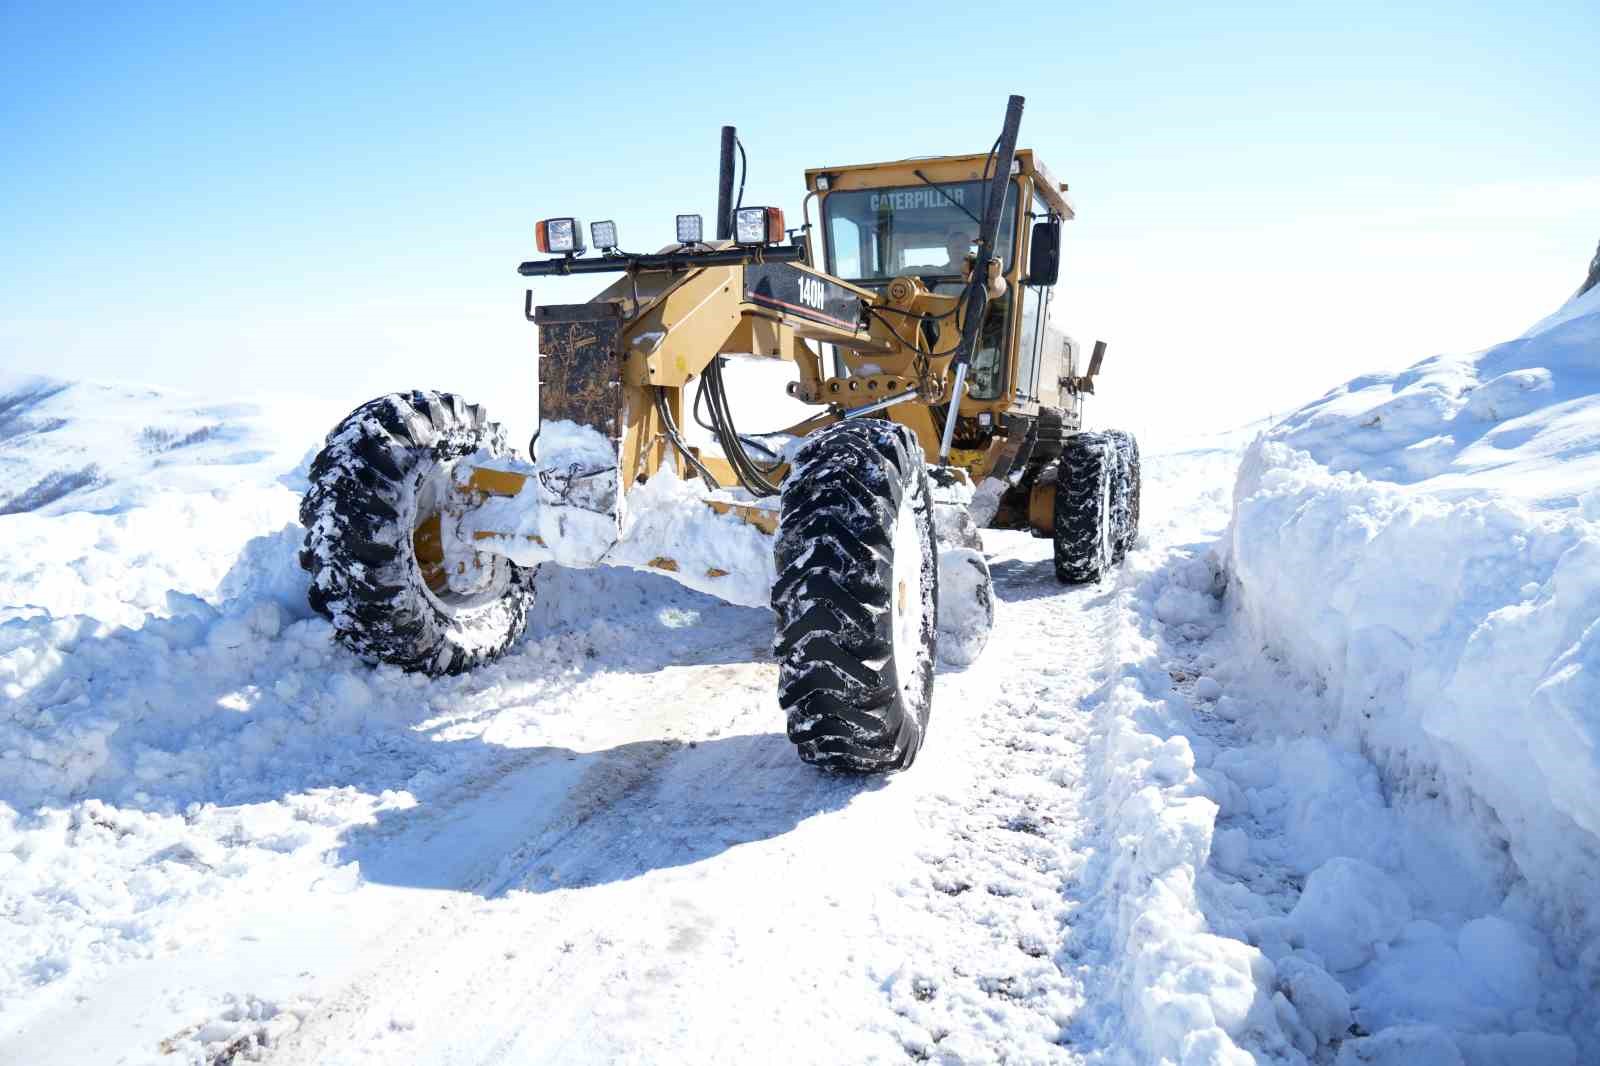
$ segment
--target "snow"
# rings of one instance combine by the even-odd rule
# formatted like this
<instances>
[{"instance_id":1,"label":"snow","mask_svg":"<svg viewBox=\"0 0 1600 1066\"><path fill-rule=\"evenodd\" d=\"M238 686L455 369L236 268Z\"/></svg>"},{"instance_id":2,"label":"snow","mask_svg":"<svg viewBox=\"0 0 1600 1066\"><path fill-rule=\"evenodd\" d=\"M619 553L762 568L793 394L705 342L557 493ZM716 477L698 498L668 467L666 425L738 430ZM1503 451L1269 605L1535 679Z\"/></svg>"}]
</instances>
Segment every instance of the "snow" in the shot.
<instances>
[{"instance_id":1,"label":"snow","mask_svg":"<svg viewBox=\"0 0 1600 1066\"><path fill-rule=\"evenodd\" d=\"M450 539L462 550L494 551L528 567L551 561L570 567L625 566L667 574L685 586L743 606L766 606L775 580L772 536L741 517L712 510L708 498L732 505L770 507L738 489L707 493L698 482L684 481L668 467L630 489L618 509L615 448L596 430L560 420L541 425L535 463L478 456L458 466L458 478L465 478L474 467L508 470L527 476L517 496L492 498L474 506L455 527Z\"/></svg>"},{"instance_id":2,"label":"snow","mask_svg":"<svg viewBox=\"0 0 1600 1066\"><path fill-rule=\"evenodd\" d=\"M628 494L624 532L616 548L605 557L608 564L649 568L658 557L670 558L677 567L673 578L686 586L734 603L751 607L767 607L775 579L772 536L737 515L716 513L706 502L700 484L683 480L665 468L643 485L637 486ZM757 501L725 491L720 496L750 506Z\"/></svg>"},{"instance_id":3,"label":"snow","mask_svg":"<svg viewBox=\"0 0 1600 1066\"><path fill-rule=\"evenodd\" d=\"M1600 288L1574 300L1521 337L1466 356L1436 356L1401 372L1359 377L1287 417L1267 434L1263 445L1279 444L1308 454L1317 466L1333 473L1351 473L1386 486L1449 501L1490 498L1555 515L1579 509L1580 498L1600 481L1600 358ZM1262 464L1260 475L1287 462L1275 451L1276 458L1251 458L1238 488L1247 495L1256 490L1255 464Z\"/></svg>"},{"instance_id":4,"label":"snow","mask_svg":"<svg viewBox=\"0 0 1600 1066\"><path fill-rule=\"evenodd\" d=\"M930 478L938 564L938 587L939 591L937 651L941 664L966 667L977 660L986 646L993 624L992 576L983 553L983 541L970 509L975 495L969 479L962 476L940 485Z\"/></svg>"},{"instance_id":5,"label":"snow","mask_svg":"<svg viewBox=\"0 0 1600 1066\"><path fill-rule=\"evenodd\" d=\"M126 385L72 382L0 372L0 515L23 513L58 516L79 512L127 512L180 493L190 504L218 493L230 494L245 486L271 486L320 443L321 434L307 435L306 425L328 426L344 412L338 402L281 397L243 402L217 402L176 392Z\"/></svg>"},{"instance_id":6,"label":"snow","mask_svg":"<svg viewBox=\"0 0 1600 1066\"><path fill-rule=\"evenodd\" d=\"M1292 939L1324 960L1332 971L1351 971L1376 957L1378 945L1391 944L1412 918L1406 891L1381 869L1361 860L1338 855L1317 867L1311 874L1286 922L1286 930Z\"/></svg>"},{"instance_id":7,"label":"snow","mask_svg":"<svg viewBox=\"0 0 1600 1066\"><path fill-rule=\"evenodd\" d=\"M87 615L112 624L138 626L147 615L168 616L188 596L222 602L221 586L237 562L241 543L295 521L300 488L297 471L322 434L305 430L305 419L328 424L340 414L335 403L288 401L222 403L168 391L0 374L0 516L4 516L6 565L0 569L0 622L19 615ZM296 589L294 611L304 611L302 590Z\"/></svg>"},{"instance_id":8,"label":"snow","mask_svg":"<svg viewBox=\"0 0 1600 1066\"><path fill-rule=\"evenodd\" d=\"M1059 587L1046 539L986 530L982 547L995 579L994 633L978 659L938 670L928 741L912 771L866 780L821 774L797 761L776 707L770 612L714 599L644 569L541 567L528 635L501 660L461 677L430 679L361 664L305 606L296 511L305 455L332 423L303 405L226 405L119 387L0 382L29 427L0 441L0 497L9 500L106 455L99 478L0 523L0 1062L663 1061L1197 1063L1575 1063L1600 1059L1594 927L1595 664L1600 508L1583 444L1594 363L1594 307L1503 347L1340 389L1253 441L1256 430L1144 447L1143 534L1124 564L1100 586ZM705 511L695 484L657 477L627 498L625 524ZM219 414L213 436L154 455L125 447L149 424L189 433L182 411ZM715 515L673 540L688 552L743 521ZM546 426L540 458L583 445Z\"/></svg>"},{"instance_id":9,"label":"snow","mask_svg":"<svg viewBox=\"0 0 1600 1066\"><path fill-rule=\"evenodd\" d=\"M1600 689L1600 535L1593 488L1600 473L1600 295L1590 292L1514 340L1465 357L1436 357L1398 374L1362 377L1284 419L1248 447L1235 482L1232 522L1218 554L1228 573L1233 666L1247 685L1282 691L1217 714L1275 749L1274 758L1218 760L1241 816L1281 824L1295 845L1268 859L1307 879L1289 914L1263 914L1244 925L1271 953L1295 946L1313 954L1353 992L1358 1023L1376 1035L1343 1046L1338 1062L1497 1061L1542 1048L1522 1061L1567 1061L1600 1053L1594 1007L1572 991L1600 980L1600 918L1592 888L1600 874ZM1218 868L1239 875L1234 856ZM1340 779L1360 787L1340 796Z\"/></svg>"}]
</instances>

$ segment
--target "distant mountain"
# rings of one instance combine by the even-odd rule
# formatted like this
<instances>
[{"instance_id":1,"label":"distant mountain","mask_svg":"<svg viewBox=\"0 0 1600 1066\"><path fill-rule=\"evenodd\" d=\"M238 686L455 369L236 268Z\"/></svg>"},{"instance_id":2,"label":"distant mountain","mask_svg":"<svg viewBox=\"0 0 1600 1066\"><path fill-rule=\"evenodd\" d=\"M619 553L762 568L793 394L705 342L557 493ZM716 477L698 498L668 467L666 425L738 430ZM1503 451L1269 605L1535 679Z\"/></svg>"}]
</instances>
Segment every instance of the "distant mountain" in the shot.
<instances>
[{"instance_id":1,"label":"distant mountain","mask_svg":"<svg viewBox=\"0 0 1600 1066\"><path fill-rule=\"evenodd\" d=\"M64 381L45 377L0 374L0 515L32 512L51 516L76 511L122 511L166 489L193 492L270 482L293 470L343 412L326 402L279 399L219 404L172 390L115 384Z\"/></svg>"}]
</instances>

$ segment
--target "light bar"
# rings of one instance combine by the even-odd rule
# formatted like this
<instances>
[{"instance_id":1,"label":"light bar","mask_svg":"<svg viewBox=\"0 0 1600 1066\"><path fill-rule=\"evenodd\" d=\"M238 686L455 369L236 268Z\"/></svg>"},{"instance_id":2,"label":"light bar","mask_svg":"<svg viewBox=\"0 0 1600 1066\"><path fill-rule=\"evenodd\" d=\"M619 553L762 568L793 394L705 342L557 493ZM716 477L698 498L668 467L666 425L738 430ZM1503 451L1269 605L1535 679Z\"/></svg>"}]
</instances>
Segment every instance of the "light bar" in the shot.
<instances>
[{"instance_id":1,"label":"light bar","mask_svg":"<svg viewBox=\"0 0 1600 1066\"><path fill-rule=\"evenodd\" d=\"M702 242L703 230L702 216L696 214L678 214L676 218L676 231L678 244L696 244Z\"/></svg>"},{"instance_id":2,"label":"light bar","mask_svg":"<svg viewBox=\"0 0 1600 1066\"><path fill-rule=\"evenodd\" d=\"M582 238L582 229L576 218L562 217L543 220L536 224L536 244L539 251L548 254L581 254L585 249Z\"/></svg>"},{"instance_id":3,"label":"light bar","mask_svg":"<svg viewBox=\"0 0 1600 1066\"><path fill-rule=\"evenodd\" d=\"M757 245L780 242L784 235L784 221L781 209L773 207L740 208L735 214L734 241L741 245Z\"/></svg>"},{"instance_id":4,"label":"light bar","mask_svg":"<svg viewBox=\"0 0 1600 1066\"><path fill-rule=\"evenodd\" d=\"M618 248L617 230L615 222L610 220L593 222L590 225L590 234L594 246L604 251L608 251Z\"/></svg>"}]
</instances>

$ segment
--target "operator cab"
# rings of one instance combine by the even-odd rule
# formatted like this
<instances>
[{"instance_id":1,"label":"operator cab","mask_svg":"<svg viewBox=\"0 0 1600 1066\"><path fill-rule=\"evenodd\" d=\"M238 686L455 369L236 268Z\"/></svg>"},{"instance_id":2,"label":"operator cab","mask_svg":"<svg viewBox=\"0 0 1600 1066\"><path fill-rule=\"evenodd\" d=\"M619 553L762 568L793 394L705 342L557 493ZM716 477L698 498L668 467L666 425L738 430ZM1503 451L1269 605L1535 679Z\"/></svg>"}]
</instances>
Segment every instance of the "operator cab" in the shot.
<instances>
[{"instance_id":1,"label":"operator cab","mask_svg":"<svg viewBox=\"0 0 1600 1066\"><path fill-rule=\"evenodd\" d=\"M821 263L813 245L813 263L833 275L867 288L881 289L897 276L917 276L931 292L953 294L961 289L984 209L986 155L940 157L807 170L807 187L821 198ZM996 238L995 252L1007 281L1006 294L991 300L971 363L968 395L974 400L998 404L1038 402L1041 358L1053 271L1047 279L1033 277L1027 259L1035 243L1035 226L1074 217L1070 203L1028 150L1018 150ZM1006 391L1013 376L1006 360L1009 349L1019 352L1013 394ZM1027 204L1024 218L1018 203Z\"/></svg>"}]
</instances>

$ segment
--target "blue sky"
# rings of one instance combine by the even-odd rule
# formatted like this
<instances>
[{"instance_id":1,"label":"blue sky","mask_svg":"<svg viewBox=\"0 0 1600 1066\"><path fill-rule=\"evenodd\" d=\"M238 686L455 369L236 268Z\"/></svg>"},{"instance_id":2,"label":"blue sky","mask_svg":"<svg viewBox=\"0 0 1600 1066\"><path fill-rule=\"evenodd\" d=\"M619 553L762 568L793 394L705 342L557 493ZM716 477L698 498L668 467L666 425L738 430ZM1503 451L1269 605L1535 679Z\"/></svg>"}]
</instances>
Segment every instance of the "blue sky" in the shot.
<instances>
[{"instance_id":1,"label":"blue sky","mask_svg":"<svg viewBox=\"0 0 1600 1066\"><path fill-rule=\"evenodd\" d=\"M1064 277L1074 333L1111 340L1107 403L1179 410L1208 388L1216 417L1248 417L1298 401L1361 371L1500 340L1550 310L1577 282L1600 232L1600 16L1592 2L1572 4L1024 7L1008 22L987 5L365 5L0 5L0 359L7 368L243 393L260 389L348 394L351 404L390 387L445 386L492 399L530 391L532 327L522 322L516 262L532 255L532 222L552 214L617 219L627 246L657 247L670 239L672 214L712 207L718 126L736 123L752 158L747 201L776 203L796 217L805 166L987 149L1010 91L1028 96L1022 136L1072 188L1079 205ZM584 299L590 282L541 283L541 299Z\"/></svg>"}]
</instances>

